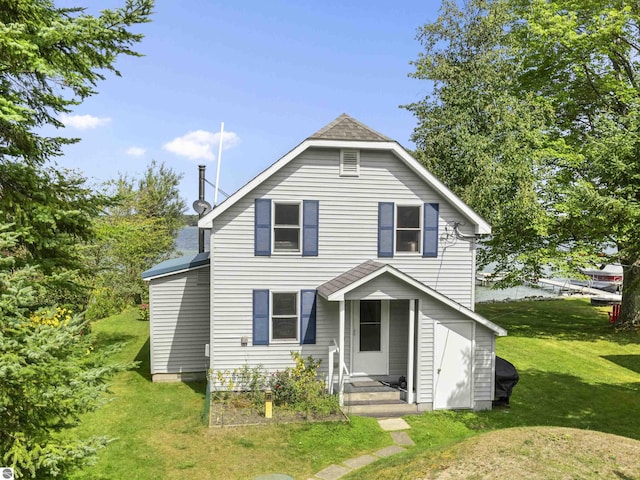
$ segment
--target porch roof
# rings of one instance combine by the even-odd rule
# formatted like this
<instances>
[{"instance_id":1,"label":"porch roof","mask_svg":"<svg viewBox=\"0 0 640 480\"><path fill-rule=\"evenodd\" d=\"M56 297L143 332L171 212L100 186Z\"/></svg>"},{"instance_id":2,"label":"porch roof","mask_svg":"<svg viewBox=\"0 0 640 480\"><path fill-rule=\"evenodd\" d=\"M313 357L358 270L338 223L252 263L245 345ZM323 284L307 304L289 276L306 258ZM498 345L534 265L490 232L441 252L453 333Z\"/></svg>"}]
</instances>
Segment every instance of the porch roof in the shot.
<instances>
[{"instance_id":1,"label":"porch roof","mask_svg":"<svg viewBox=\"0 0 640 480\"><path fill-rule=\"evenodd\" d=\"M389 274L438 301L461 313L465 316L488 328L500 336L507 336L506 330L466 307L392 266L371 260L367 261L320 285L317 289L319 295L329 301L344 301L346 294L384 274Z\"/></svg>"}]
</instances>

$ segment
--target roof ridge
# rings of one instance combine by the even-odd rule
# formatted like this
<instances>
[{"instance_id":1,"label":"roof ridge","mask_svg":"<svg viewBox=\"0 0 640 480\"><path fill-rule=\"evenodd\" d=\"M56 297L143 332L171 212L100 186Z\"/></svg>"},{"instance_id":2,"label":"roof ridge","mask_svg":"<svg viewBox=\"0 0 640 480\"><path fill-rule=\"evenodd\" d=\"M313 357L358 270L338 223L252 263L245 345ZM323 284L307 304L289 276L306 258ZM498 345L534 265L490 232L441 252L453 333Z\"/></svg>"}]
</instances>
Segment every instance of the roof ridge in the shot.
<instances>
[{"instance_id":1,"label":"roof ridge","mask_svg":"<svg viewBox=\"0 0 640 480\"><path fill-rule=\"evenodd\" d=\"M307 138L310 139L348 140L356 141L358 140L367 141L380 141L388 142L393 140L386 136L376 131L345 113L343 113L331 122Z\"/></svg>"}]
</instances>

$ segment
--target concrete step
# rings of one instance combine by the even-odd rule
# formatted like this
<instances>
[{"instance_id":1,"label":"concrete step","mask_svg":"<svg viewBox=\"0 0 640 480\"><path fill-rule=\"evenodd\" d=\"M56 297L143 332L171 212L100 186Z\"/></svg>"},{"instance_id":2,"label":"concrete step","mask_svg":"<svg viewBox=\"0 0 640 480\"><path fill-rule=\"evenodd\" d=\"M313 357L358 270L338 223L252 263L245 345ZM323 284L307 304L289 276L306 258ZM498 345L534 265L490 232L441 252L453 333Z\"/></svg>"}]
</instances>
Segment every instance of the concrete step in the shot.
<instances>
[{"instance_id":1,"label":"concrete step","mask_svg":"<svg viewBox=\"0 0 640 480\"><path fill-rule=\"evenodd\" d=\"M379 391L375 392L371 391L365 392L359 392L345 393L344 395L345 403L369 401L386 402L392 403L392 402L400 400L400 391L396 390L389 391Z\"/></svg>"},{"instance_id":2,"label":"concrete step","mask_svg":"<svg viewBox=\"0 0 640 480\"><path fill-rule=\"evenodd\" d=\"M342 407L343 412L348 415L368 416L379 417L394 417L418 413L416 404L408 404L399 400L397 403L393 402L386 403L370 402L363 402L351 403Z\"/></svg>"}]
</instances>

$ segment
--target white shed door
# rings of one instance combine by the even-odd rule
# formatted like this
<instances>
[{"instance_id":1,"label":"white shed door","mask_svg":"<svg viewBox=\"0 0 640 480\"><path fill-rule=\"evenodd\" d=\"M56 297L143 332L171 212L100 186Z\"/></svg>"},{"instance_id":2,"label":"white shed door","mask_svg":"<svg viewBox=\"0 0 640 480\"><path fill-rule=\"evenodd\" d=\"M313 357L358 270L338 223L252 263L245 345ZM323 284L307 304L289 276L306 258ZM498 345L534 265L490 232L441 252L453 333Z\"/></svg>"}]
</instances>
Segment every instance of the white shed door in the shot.
<instances>
[{"instance_id":1,"label":"white shed door","mask_svg":"<svg viewBox=\"0 0 640 480\"><path fill-rule=\"evenodd\" d=\"M435 339L434 380L434 409L445 409L472 408L472 395L473 361L472 349L473 324L469 322L444 324L436 323Z\"/></svg>"}]
</instances>

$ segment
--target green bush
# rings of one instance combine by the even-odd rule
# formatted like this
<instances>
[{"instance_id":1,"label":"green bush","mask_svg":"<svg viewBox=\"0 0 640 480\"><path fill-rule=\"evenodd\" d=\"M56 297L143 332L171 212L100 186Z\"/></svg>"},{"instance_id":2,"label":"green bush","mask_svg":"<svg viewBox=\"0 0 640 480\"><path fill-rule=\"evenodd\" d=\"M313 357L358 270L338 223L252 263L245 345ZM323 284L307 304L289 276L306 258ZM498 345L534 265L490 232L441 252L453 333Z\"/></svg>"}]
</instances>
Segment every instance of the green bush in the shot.
<instances>
[{"instance_id":1,"label":"green bush","mask_svg":"<svg viewBox=\"0 0 640 480\"><path fill-rule=\"evenodd\" d=\"M232 403L244 406L248 405L252 405L257 408L263 408L264 404L264 391L267 386L267 376L261 364L255 367L250 367L246 364L241 367L233 370L216 371L210 372L209 376L211 384L211 395L214 400L222 401L226 403Z\"/></svg>"},{"instance_id":2,"label":"green bush","mask_svg":"<svg viewBox=\"0 0 640 480\"><path fill-rule=\"evenodd\" d=\"M286 405L303 412L309 417L313 414L324 415L337 412L339 408L337 397L327 394L325 383L318 375L318 369L321 364L321 360L316 360L310 356L305 358L299 352L292 352L292 356L295 362L295 366L275 373L270 379L269 386L273 392L276 405Z\"/></svg>"},{"instance_id":3,"label":"green bush","mask_svg":"<svg viewBox=\"0 0 640 480\"><path fill-rule=\"evenodd\" d=\"M302 412L308 417L312 415L327 415L337 412L339 408L337 396L327 394L324 380L318 376L318 369L322 360L316 360L310 356L306 358L296 352L292 352L292 356L295 362L295 366L274 373L268 376L261 365L250 367L246 364L239 368L233 370L211 371L209 376L211 384L211 396L214 401L219 401L241 407L252 406L261 411L265 400L264 393L267 387L273 392L274 405Z\"/></svg>"}]
</instances>

